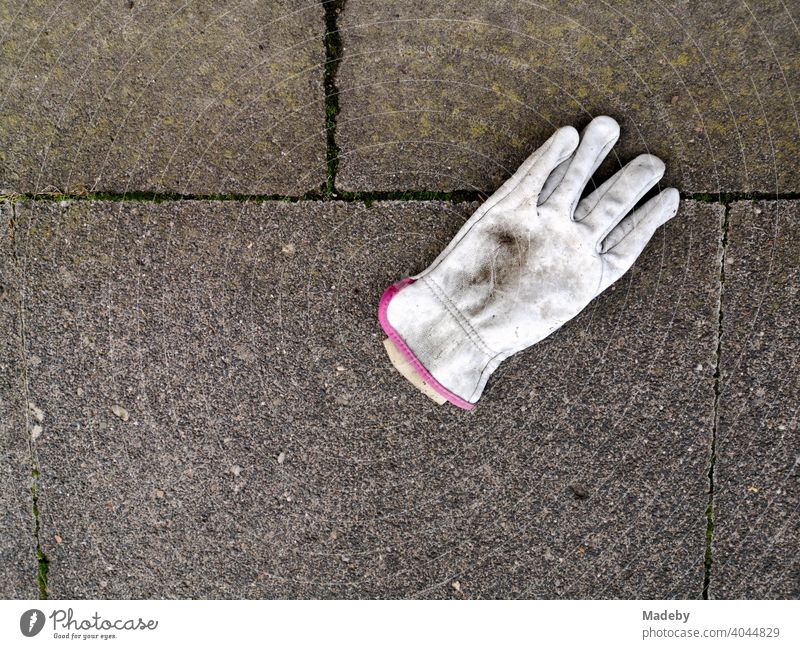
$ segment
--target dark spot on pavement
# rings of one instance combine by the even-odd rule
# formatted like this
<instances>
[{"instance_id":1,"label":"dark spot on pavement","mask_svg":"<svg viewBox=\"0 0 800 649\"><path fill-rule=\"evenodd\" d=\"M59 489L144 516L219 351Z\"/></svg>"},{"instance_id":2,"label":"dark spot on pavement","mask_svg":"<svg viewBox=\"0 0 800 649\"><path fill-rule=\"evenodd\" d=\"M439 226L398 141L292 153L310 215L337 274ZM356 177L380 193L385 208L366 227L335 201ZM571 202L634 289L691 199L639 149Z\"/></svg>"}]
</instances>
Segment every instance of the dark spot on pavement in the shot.
<instances>
[{"instance_id":1,"label":"dark spot on pavement","mask_svg":"<svg viewBox=\"0 0 800 649\"><path fill-rule=\"evenodd\" d=\"M569 488L573 495L575 499L580 500L585 500L589 498L589 492L587 488L583 485L578 483L569 484Z\"/></svg>"}]
</instances>

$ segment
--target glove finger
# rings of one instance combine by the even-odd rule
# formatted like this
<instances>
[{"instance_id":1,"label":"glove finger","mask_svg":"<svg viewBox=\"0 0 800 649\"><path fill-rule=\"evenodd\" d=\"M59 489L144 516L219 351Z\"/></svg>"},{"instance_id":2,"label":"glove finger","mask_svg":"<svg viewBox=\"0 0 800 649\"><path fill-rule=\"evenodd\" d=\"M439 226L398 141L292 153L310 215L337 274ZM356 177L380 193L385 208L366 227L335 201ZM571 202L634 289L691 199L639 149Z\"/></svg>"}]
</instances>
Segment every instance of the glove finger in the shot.
<instances>
[{"instance_id":1,"label":"glove finger","mask_svg":"<svg viewBox=\"0 0 800 649\"><path fill-rule=\"evenodd\" d=\"M552 194L561 182L567 171L567 170L575 154L556 167L548 177L539 194L537 204L542 205Z\"/></svg>"},{"instance_id":2,"label":"glove finger","mask_svg":"<svg viewBox=\"0 0 800 649\"><path fill-rule=\"evenodd\" d=\"M561 163L570 157L577 147L579 140L579 136L575 128L570 126L565 126L557 130L540 149L540 154L527 172L517 185L502 201L504 208L514 209L520 207L523 203L531 202L535 205L540 191L548 177Z\"/></svg>"},{"instance_id":3,"label":"glove finger","mask_svg":"<svg viewBox=\"0 0 800 649\"><path fill-rule=\"evenodd\" d=\"M555 184L555 172L548 179L539 197L539 205L549 200L552 205L567 205L570 216L591 177L616 143L620 134L619 123L607 116L599 116L590 122L582 133L580 144L568 164L559 182Z\"/></svg>"},{"instance_id":4,"label":"glove finger","mask_svg":"<svg viewBox=\"0 0 800 649\"><path fill-rule=\"evenodd\" d=\"M522 179L530 170L542 154L542 147L541 147L529 155L512 176L503 183L481 206L481 210L485 212L492 206L497 203L514 190Z\"/></svg>"},{"instance_id":5,"label":"glove finger","mask_svg":"<svg viewBox=\"0 0 800 649\"><path fill-rule=\"evenodd\" d=\"M602 243L601 252L612 271L606 278L606 286L611 284L627 271L641 253L658 228L675 216L678 209L680 197L676 189L668 188L649 200L639 208L624 218L608 235Z\"/></svg>"},{"instance_id":6,"label":"glove finger","mask_svg":"<svg viewBox=\"0 0 800 649\"><path fill-rule=\"evenodd\" d=\"M642 154L630 162L591 194L578 203L573 219L596 230L598 240L603 239L609 232L663 176L665 169L664 163L657 157L647 154Z\"/></svg>"}]
</instances>

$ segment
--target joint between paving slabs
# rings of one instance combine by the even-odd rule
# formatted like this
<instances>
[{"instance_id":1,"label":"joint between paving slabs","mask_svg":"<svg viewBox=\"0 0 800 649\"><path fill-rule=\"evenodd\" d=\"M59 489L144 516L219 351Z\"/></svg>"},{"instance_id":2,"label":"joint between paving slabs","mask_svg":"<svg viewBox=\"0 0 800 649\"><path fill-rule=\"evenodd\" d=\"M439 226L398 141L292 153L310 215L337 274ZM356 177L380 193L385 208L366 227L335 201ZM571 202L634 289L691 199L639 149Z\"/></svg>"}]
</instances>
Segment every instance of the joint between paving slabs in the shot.
<instances>
[{"instance_id":1,"label":"joint between paving slabs","mask_svg":"<svg viewBox=\"0 0 800 649\"><path fill-rule=\"evenodd\" d=\"M23 201L57 202L64 201L95 201L156 203L182 201L225 201L246 203L255 202L283 202L294 203L312 201L362 202L368 206L380 201L391 201L428 202L433 201L457 203L470 202L483 202L491 194L480 191L463 189L448 191L415 190L363 191L342 191L328 196L315 190L301 195L255 194L191 194L162 192L88 192L80 193L52 192L0 194L0 200L12 203ZM791 201L800 200L800 193L737 192L711 193L681 193L681 200L727 205L737 201Z\"/></svg>"},{"instance_id":2,"label":"joint between paving slabs","mask_svg":"<svg viewBox=\"0 0 800 649\"><path fill-rule=\"evenodd\" d=\"M47 582L49 567L49 560L43 551L40 540L41 524L39 505L39 482L40 472L35 452L35 444L30 419L29 385L26 348L27 344L26 337L24 298L24 291L21 283L18 288L19 292L19 325L21 372L24 402L24 420L30 457L30 469L31 475L30 488L32 503L33 533L36 547L35 554L35 559L37 570L37 591L40 599L48 599ZM22 271L17 250L18 242L17 233L19 226L17 215L16 206L12 200L9 230L13 265L21 277Z\"/></svg>"},{"instance_id":3,"label":"joint between paving slabs","mask_svg":"<svg viewBox=\"0 0 800 649\"><path fill-rule=\"evenodd\" d=\"M710 599L710 590L713 566L714 508L714 498L715 492L714 474L716 459L716 448L719 423L719 408L722 391L722 350L724 327L723 297L725 281L725 264L728 241L730 202L725 202L721 236L721 248L719 278L719 300L717 324L716 364L714 375L714 399L712 429L708 467L708 496L706 512L706 525L704 567L704 577L702 593L702 599Z\"/></svg>"},{"instance_id":4,"label":"joint between paving slabs","mask_svg":"<svg viewBox=\"0 0 800 649\"><path fill-rule=\"evenodd\" d=\"M326 180L321 189L323 198L330 199L336 197L335 182L339 159L339 148L336 142L336 124L339 111L339 95L336 83L336 77L341 59L342 45L338 25L338 17L344 9L345 0L322 0L325 18L325 30L324 37L325 57L324 76L323 83L325 95L326 167Z\"/></svg>"}]
</instances>

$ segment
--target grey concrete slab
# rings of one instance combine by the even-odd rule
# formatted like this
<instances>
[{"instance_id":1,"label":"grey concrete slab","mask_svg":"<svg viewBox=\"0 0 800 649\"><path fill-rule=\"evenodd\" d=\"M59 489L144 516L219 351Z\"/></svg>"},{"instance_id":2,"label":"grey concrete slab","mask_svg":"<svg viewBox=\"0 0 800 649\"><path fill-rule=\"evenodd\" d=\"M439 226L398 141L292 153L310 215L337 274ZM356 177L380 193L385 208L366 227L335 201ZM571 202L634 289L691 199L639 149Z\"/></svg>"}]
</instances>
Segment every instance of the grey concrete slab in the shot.
<instances>
[{"instance_id":1,"label":"grey concrete slab","mask_svg":"<svg viewBox=\"0 0 800 649\"><path fill-rule=\"evenodd\" d=\"M800 205L794 201L738 202L730 207L723 296L722 377L716 450L713 563L711 594L717 598L800 598L800 560L796 551L800 544L800 433L798 429L798 346L800 267Z\"/></svg>"},{"instance_id":2,"label":"grey concrete slab","mask_svg":"<svg viewBox=\"0 0 800 649\"><path fill-rule=\"evenodd\" d=\"M324 61L324 16L320 3L283 0L266 3L219 3L208 0L172 6L161 3L84 0L56 3L9 0L0 9L0 190L21 192L148 191L208 194L223 193L300 194L319 187L326 179L323 75Z\"/></svg>"},{"instance_id":3,"label":"grey concrete slab","mask_svg":"<svg viewBox=\"0 0 800 649\"><path fill-rule=\"evenodd\" d=\"M477 188L485 191L496 187L561 124L583 126L594 116L607 113L621 122L623 134L617 150L622 163L647 150L667 161L667 180L687 192L749 191L786 192L800 190L798 166L800 66L797 55L797 5L776 0L703 2L626 0L622 2L525 2L465 0L432 3L421 0L347 0L340 22L344 51L337 79L341 109L336 137L342 152L338 176L339 188L383 190Z\"/></svg>"},{"instance_id":4,"label":"grey concrete slab","mask_svg":"<svg viewBox=\"0 0 800 649\"><path fill-rule=\"evenodd\" d=\"M38 596L35 530L31 489L31 460L29 442L32 427L38 423L29 410L25 400L24 365L20 313L20 273L15 261L13 207L11 203L0 201L0 599L34 598Z\"/></svg>"},{"instance_id":5,"label":"grey concrete slab","mask_svg":"<svg viewBox=\"0 0 800 649\"><path fill-rule=\"evenodd\" d=\"M42 470L42 542L51 561L49 585L53 597L698 597L702 590L708 447L713 415L721 206L686 202L677 218L657 236L632 272L555 336L503 365L474 413L434 405L395 372L384 353L375 311L385 285L425 266L450 239L475 205L446 203L220 202L136 203L132 202L18 203L25 254L29 351L42 359L30 379L32 395L51 422L36 443Z\"/></svg>"}]
</instances>

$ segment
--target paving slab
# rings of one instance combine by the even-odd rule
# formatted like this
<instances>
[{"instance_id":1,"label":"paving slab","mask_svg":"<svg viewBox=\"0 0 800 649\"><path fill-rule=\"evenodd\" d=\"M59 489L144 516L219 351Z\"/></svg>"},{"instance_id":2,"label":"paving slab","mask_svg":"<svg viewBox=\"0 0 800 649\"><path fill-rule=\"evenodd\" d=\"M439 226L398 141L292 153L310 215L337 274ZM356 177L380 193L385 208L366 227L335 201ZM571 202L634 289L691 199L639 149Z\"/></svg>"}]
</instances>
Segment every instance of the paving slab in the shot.
<instances>
[{"instance_id":1,"label":"paving slab","mask_svg":"<svg viewBox=\"0 0 800 649\"><path fill-rule=\"evenodd\" d=\"M32 426L37 424L34 413L29 411L25 399L24 364L22 353L20 313L20 273L14 258L14 217L12 203L0 201L0 333L0 440L0 544L0 599L33 599L38 597L36 544L31 485L31 460L29 442Z\"/></svg>"},{"instance_id":2,"label":"paving slab","mask_svg":"<svg viewBox=\"0 0 800 649\"><path fill-rule=\"evenodd\" d=\"M267 3L218 3L210 0L172 5L134 0L51 2L9 0L0 9L0 190L22 192L124 192L147 191L210 195L219 193L300 194L319 187L326 178L323 75L324 61L324 17L321 3L283 0Z\"/></svg>"},{"instance_id":3,"label":"paving slab","mask_svg":"<svg viewBox=\"0 0 800 649\"><path fill-rule=\"evenodd\" d=\"M686 202L628 275L555 336L502 365L474 413L436 406L395 372L384 352L375 309L385 285L430 263L476 205L439 202L194 202L33 202L17 203L25 273L28 354L41 358L30 378L30 391L49 423L35 443L42 471L42 544L50 562L49 589L52 597L427 597L699 597L703 583L709 446L712 429L722 206Z\"/></svg>"},{"instance_id":4,"label":"paving slab","mask_svg":"<svg viewBox=\"0 0 800 649\"><path fill-rule=\"evenodd\" d=\"M797 47L798 5L777 0L694 2L686 0L601 2L522 2L465 0L431 3L420 0L347 0L339 22L344 49L337 77L341 110L338 118L337 141L341 151L337 182L340 189L406 190L411 188L437 190L475 188L486 192L500 185L559 125L572 124L580 128L594 116L608 113L622 124L622 139L616 150L619 157L601 169L601 176L646 150L667 161L667 181L685 192L755 191L764 192L797 192L800 188L798 167L800 66Z\"/></svg>"},{"instance_id":5,"label":"paving slab","mask_svg":"<svg viewBox=\"0 0 800 649\"><path fill-rule=\"evenodd\" d=\"M800 432L798 428L798 328L800 324L800 205L796 201L738 202L730 207L723 298L722 376L716 449L713 563L711 595L718 598L800 598L800 487Z\"/></svg>"}]
</instances>

